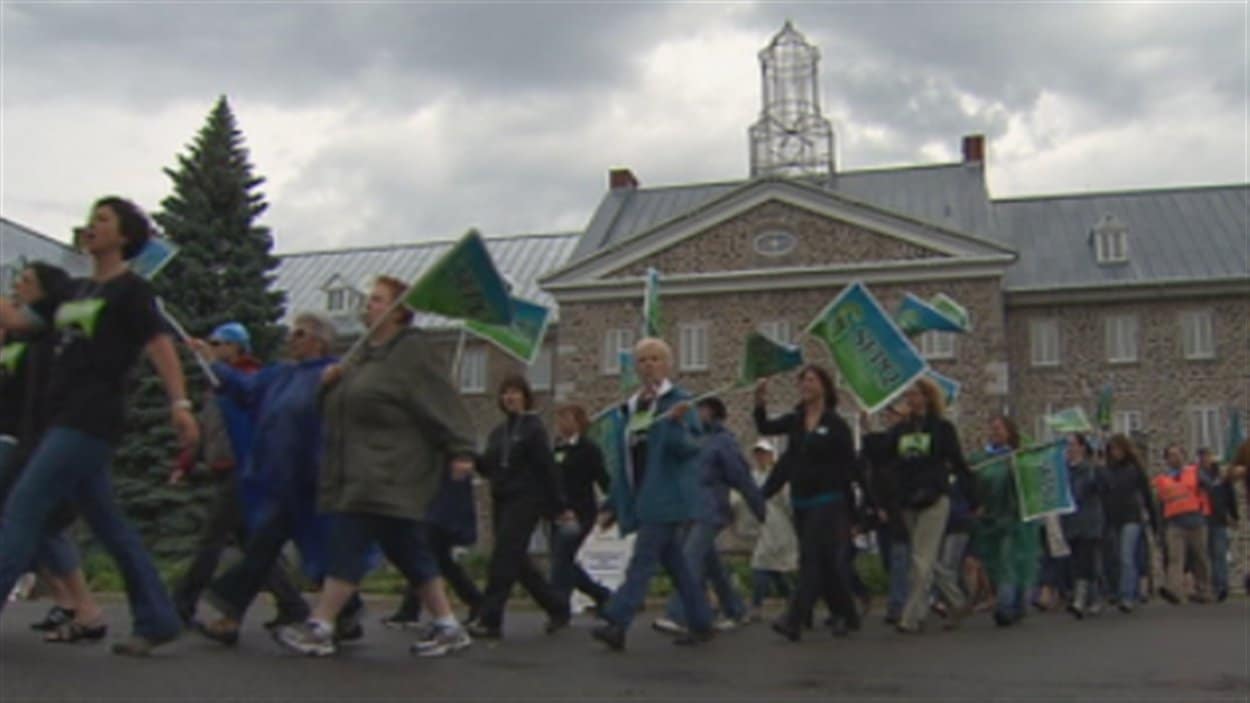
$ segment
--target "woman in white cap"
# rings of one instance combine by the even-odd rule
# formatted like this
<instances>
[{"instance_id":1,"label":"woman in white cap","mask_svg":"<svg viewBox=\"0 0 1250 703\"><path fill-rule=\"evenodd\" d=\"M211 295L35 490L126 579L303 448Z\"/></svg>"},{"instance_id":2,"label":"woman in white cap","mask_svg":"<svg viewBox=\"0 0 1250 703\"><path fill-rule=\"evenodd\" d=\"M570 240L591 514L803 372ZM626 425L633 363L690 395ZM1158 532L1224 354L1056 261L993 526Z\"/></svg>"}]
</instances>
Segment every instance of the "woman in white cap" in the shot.
<instances>
[{"instance_id":1,"label":"woman in white cap","mask_svg":"<svg viewBox=\"0 0 1250 703\"><path fill-rule=\"evenodd\" d=\"M787 487L766 502L766 520L759 528L759 535L753 550L750 564L752 571L752 606L754 616L759 617L765 599L772 593L784 599L789 597L794 573L798 568L798 543L793 526L793 512ZM760 438L753 447L752 453L755 464L753 473L757 484L763 486L776 463L777 453L775 446L768 439Z\"/></svg>"}]
</instances>

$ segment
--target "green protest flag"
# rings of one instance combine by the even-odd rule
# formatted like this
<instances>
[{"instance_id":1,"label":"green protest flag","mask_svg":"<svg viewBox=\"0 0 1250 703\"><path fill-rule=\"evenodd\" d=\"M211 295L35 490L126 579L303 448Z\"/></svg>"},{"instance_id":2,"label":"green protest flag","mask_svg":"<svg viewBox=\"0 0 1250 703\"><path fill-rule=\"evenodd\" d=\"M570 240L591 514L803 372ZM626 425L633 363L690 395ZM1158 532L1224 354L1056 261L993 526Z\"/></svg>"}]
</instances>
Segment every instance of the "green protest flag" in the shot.
<instances>
[{"instance_id":1,"label":"green protest flag","mask_svg":"<svg viewBox=\"0 0 1250 703\"><path fill-rule=\"evenodd\" d=\"M471 230L413 284L403 302L412 309L436 314L455 319L474 320L488 324L508 326L513 322L512 307L507 284L497 270L479 233L475 230Z\"/></svg>"},{"instance_id":2,"label":"green protest flag","mask_svg":"<svg viewBox=\"0 0 1250 703\"><path fill-rule=\"evenodd\" d=\"M635 359L632 351L627 350L619 352L619 363L620 367L619 382L620 391L622 395L628 395L641 386L641 381L638 375Z\"/></svg>"},{"instance_id":3,"label":"green protest flag","mask_svg":"<svg viewBox=\"0 0 1250 703\"><path fill-rule=\"evenodd\" d=\"M1227 430L1225 434L1226 440L1223 459L1226 463L1234 460L1241 445L1245 440L1240 410L1236 408L1229 408L1229 422Z\"/></svg>"},{"instance_id":4,"label":"green protest flag","mask_svg":"<svg viewBox=\"0 0 1250 703\"><path fill-rule=\"evenodd\" d=\"M1021 520L1028 521L1049 515L1070 513L1075 511L1075 502L1072 495L1064 449L1066 443L1062 440L1050 444L1021 450L1013 455L1013 466Z\"/></svg>"},{"instance_id":5,"label":"green protest flag","mask_svg":"<svg viewBox=\"0 0 1250 703\"><path fill-rule=\"evenodd\" d=\"M625 474L624 468L625 452L625 418L620 406L614 405L598 413L592 420L585 434L602 452L607 473L612 481L624 480Z\"/></svg>"},{"instance_id":6,"label":"green protest flag","mask_svg":"<svg viewBox=\"0 0 1250 703\"><path fill-rule=\"evenodd\" d=\"M659 286L660 278L658 270L651 268L647 268L645 275L643 310L643 326L642 333L644 337L662 338L663 334L663 321L659 295Z\"/></svg>"},{"instance_id":7,"label":"green protest flag","mask_svg":"<svg viewBox=\"0 0 1250 703\"><path fill-rule=\"evenodd\" d=\"M938 311L957 324L963 332L969 332L973 329L970 315L966 309L952 298L943 293L939 293L929 300L929 304Z\"/></svg>"},{"instance_id":8,"label":"green protest flag","mask_svg":"<svg viewBox=\"0 0 1250 703\"><path fill-rule=\"evenodd\" d=\"M527 364L533 364L540 350L551 316L551 310L539 304L519 298L512 297L510 301L512 306L512 323L508 325L498 325L485 323L475 320L466 320L463 326L466 330L495 345L506 353Z\"/></svg>"},{"instance_id":9,"label":"green protest flag","mask_svg":"<svg viewBox=\"0 0 1250 703\"><path fill-rule=\"evenodd\" d=\"M879 411L925 372L928 366L917 350L861 282L855 282L842 291L805 330L826 345L848 389L854 394L862 408L871 413Z\"/></svg>"},{"instance_id":10,"label":"green protest flag","mask_svg":"<svg viewBox=\"0 0 1250 703\"><path fill-rule=\"evenodd\" d=\"M1113 390L1111 384L1106 384L1099 394L1096 412L1096 419L1098 427L1103 430L1109 430L1112 426L1112 414Z\"/></svg>"},{"instance_id":11,"label":"green protest flag","mask_svg":"<svg viewBox=\"0 0 1250 703\"><path fill-rule=\"evenodd\" d=\"M1076 406L1058 412L1045 418L1045 422L1055 433L1085 433L1090 432L1094 429L1081 406Z\"/></svg>"},{"instance_id":12,"label":"green protest flag","mask_svg":"<svg viewBox=\"0 0 1250 703\"><path fill-rule=\"evenodd\" d=\"M803 362L802 350L796 345L781 344L758 332L752 332L748 335L740 372L739 385L747 385L761 379L799 367Z\"/></svg>"}]
</instances>

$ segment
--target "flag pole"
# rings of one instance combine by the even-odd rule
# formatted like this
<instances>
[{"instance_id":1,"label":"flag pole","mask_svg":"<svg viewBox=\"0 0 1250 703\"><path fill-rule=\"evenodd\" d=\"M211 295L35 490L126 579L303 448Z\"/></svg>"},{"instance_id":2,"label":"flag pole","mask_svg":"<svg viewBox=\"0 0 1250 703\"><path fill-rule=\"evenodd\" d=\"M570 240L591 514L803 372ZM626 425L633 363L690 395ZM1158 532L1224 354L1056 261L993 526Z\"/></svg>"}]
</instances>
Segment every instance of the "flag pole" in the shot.
<instances>
[{"instance_id":1,"label":"flag pole","mask_svg":"<svg viewBox=\"0 0 1250 703\"><path fill-rule=\"evenodd\" d=\"M463 352L466 345L467 337L465 327L461 323L457 344L453 358L450 373L450 377L454 383L458 377Z\"/></svg>"},{"instance_id":2,"label":"flag pole","mask_svg":"<svg viewBox=\"0 0 1250 703\"><path fill-rule=\"evenodd\" d=\"M183 343L190 349L197 363L213 387L219 387L221 383L208 362L194 347L190 345L191 337L184 328L173 315L169 313L162 298L157 297L156 302L158 310L162 317L174 330Z\"/></svg>"}]
</instances>

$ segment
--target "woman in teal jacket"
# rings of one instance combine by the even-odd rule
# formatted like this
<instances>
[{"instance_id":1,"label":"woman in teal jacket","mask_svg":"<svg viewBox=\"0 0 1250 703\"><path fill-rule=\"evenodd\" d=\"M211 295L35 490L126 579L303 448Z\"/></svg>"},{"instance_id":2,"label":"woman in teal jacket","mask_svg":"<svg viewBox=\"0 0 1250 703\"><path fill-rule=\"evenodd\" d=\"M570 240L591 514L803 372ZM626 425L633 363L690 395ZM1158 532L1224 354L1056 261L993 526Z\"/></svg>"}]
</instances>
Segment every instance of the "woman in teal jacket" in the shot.
<instances>
[{"instance_id":1,"label":"woman in teal jacket","mask_svg":"<svg viewBox=\"0 0 1250 703\"><path fill-rule=\"evenodd\" d=\"M689 634L675 640L678 645L692 645L708 640L712 633L710 608L704 593L695 580L682 552L681 529L698 516L700 505L699 480L700 426L697 414L691 409L691 395L668 380L673 353L664 341L648 337L635 346L635 358L643 388L618 410L624 423L624 441L613 465L611 503L622 534L638 533L623 584L615 592L603 612L606 624L593 630L592 636L617 651L624 648L625 634L636 613L643 607L650 581L661 564L672 579L688 618Z\"/></svg>"}]
</instances>

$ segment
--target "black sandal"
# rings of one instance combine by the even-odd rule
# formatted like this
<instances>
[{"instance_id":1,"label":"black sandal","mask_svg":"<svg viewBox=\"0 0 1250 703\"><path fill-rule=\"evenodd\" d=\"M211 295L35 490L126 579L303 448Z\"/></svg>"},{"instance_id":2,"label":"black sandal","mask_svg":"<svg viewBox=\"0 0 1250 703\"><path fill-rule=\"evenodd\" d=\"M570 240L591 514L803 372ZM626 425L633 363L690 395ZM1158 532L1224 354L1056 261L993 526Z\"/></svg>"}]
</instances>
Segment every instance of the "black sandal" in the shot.
<instances>
[{"instance_id":1,"label":"black sandal","mask_svg":"<svg viewBox=\"0 0 1250 703\"><path fill-rule=\"evenodd\" d=\"M45 635L44 641L48 643L75 643L81 641L97 642L107 636L108 628L106 623L100 622L90 625L85 625L76 621L70 621L59 626Z\"/></svg>"},{"instance_id":2,"label":"black sandal","mask_svg":"<svg viewBox=\"0 0 1250 703\"><path fill-rule=\"evenodd\" d=\"M30 628L35 631L46 632L50 632L55 630L65 624L73 621L75 611L70 609L64 608L58 605L53 605L49 610L42 621L30 624Z\"/></svg>"}]
</instances>

